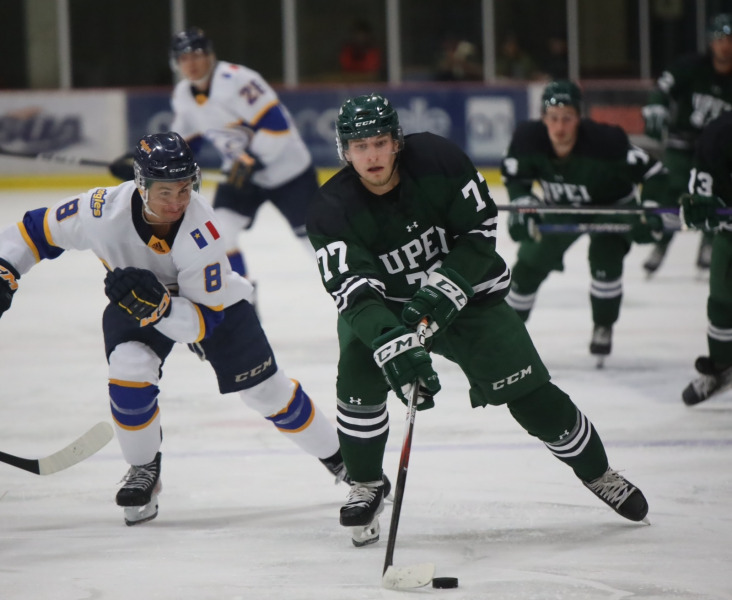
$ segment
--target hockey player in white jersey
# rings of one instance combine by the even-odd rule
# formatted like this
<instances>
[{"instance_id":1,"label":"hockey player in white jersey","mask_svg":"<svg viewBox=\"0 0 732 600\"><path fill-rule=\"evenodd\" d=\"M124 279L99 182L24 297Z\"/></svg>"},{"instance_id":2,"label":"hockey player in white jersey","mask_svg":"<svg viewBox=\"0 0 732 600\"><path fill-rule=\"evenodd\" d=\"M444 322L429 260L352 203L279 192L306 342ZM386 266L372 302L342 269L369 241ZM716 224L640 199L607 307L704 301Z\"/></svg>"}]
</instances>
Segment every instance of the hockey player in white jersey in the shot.
<instances>
[{"instance_id":1,"label":"hockey player in white jersey","mask_svg":"<svg viewBox=\"0 0 732 600\"><path fill-rule=\"evenodd\" d=\"M146 135L136 146L133 163L135 179L115 187L95 189L63 200L51 207L27 211L20 222L0 231L0 316L9 308L21 277L43 259L55 259L66 250L92 250L106 266L105 291L110 301L103 314L103 333L109 369L109 397L116 433L125 461L131 465L115 501L124 508L127 526L155 519L161 487L161 412L157 402L162 365L176 342L191 344L214 369L221 393L238 392L245 403L262 415L307 453L318 458L339 481L347 478L334 428L296 381L288 378L278 364L249 299L253 288L246 279L233 272L226 257L220 222L207 201L197 191L201 172L188 145L178 133Z\"/></svg>"},{"instance_id":2,"label":"hockey player in white jersey","mask_svg":"<svg viewBox=\"0 0 732 600\"><path fill-rule=\"evenodd\" d=\"M209 140L222 156L221 170L228 175L227 181L218 185L213 203L220 220L229 258L233 269L243 275L247 274L246 263L237 242L240 231L250 227L260 206L266 201L271 201L287 220L296 236L301 240L308 253L312 253L305 231L307 204L319 187L311 156L286 108L268 83L255 71L244 66L217 60L212 44L201 29L193 27L174 35L170 49L171 66L183 77L174 88L172 99L174 118L171 129L182 135L196 152L203 139Z\"/></svg>"}]
</instances>

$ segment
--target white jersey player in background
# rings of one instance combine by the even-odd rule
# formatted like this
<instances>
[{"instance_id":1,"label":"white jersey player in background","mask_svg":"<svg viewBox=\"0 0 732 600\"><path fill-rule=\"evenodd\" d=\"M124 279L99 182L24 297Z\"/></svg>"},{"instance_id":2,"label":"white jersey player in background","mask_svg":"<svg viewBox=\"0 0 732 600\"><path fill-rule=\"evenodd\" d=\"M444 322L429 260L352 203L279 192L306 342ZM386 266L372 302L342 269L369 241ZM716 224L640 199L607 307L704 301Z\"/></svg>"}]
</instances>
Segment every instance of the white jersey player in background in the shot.
<instances>
[{"instance_id":1,"label":"white jersey player in background","mask_svg":"<svg viewBox=\"0 0 732 600\"><path fill-rule=\"evenodd\" d=\"M124 458L131 466L115 499L125 510L125 521L129 526L156 518L160 483L162 429L158 395L162 365L176 342L192 344L214 369L221 393L238 392L245 403L270 421L307 453L319 458L337 480L347 479L335 430L297 382L288 378L280 368L250 302L252 285L229 267L219 221L209 203L197 191L201 173L189 147L178 133L146 135L136 146L133 163L135 179L115 187L99 188L62 200L52 207L27 211L20 222L0 231L0 316L9 308L20 278L42 259L54 259L68 249L91 250L106 266L105 291L110 301L103 314L103 333L109 368L109 399L117 436Z\"/></svg>"},{"instance_id":2,"label":"white jersey player in background","mask_svg":"<svg viewBox=\"0 0 732 600\"><path fill-rule=\"evenodd\" d=\"M246 264L237 242L239 233L252 225L258 209L266 201L271 201L287 220L296 236L301 239L308 253L312 253L305 231L306 212L309 201L318 189L318 182L311 156L286 108L275 92L259 73L244 66L217 60L212 44L201 29L193 27L174 35L170 51L171 67L183 77L174 88L172 99L174 118L171 129L182 135L196 152L203 139L209 140L222 156L221 170L228 175L227 181L218 185L213 204L222 225L222 235L226 241L228 255L233 269L243 275L247 274Z\"/></svg>"}]
</instances>

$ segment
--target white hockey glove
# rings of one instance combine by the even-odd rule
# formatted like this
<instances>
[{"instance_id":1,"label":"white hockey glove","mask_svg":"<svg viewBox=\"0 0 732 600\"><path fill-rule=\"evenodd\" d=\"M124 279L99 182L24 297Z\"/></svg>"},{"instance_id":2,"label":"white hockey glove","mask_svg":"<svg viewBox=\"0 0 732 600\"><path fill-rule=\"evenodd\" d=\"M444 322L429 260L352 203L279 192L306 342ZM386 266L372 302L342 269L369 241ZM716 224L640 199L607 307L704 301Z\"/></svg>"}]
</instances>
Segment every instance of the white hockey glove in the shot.
<instances>
[{"instance_id":1,"label":"white hockey glove","mask_svg":"<svg viewBox=\"0 0 732 600\"><path fill-rule=\"evenodd\" d=\"M255 132L250 128L242 126L207 130L205 134L222 156L221 170L229 174L228 182L240 189L244 185L257 165L257 159L247 152L247 151Z\"/></svg>"}]
</instances>

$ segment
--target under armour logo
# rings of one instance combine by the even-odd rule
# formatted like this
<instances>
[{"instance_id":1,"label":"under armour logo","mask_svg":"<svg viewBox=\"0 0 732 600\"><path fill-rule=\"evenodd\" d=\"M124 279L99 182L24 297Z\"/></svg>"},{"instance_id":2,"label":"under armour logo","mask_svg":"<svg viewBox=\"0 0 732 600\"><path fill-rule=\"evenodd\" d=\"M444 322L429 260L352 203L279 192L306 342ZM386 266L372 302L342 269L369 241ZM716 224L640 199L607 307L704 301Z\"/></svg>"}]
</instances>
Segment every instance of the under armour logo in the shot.
<instances>
[{"instance_id":1,"label":"under armour logo","mask_svg":"<svg viewBox=\"0 0 732 600\"><path fill-rule=\"evenodd\" d=\"M406 227L407 231L411 233L412 230L417 228L418 226L418 224L415 220L411 225L407 225Z\"/></svg>"},{"instance_id":2,"label":"under armour logo","mask_svg":"<svg viewBox=\"0 0 732 600\"><path fill-rule=\"evenodd\" d=\"M362 400L359 398L349 397L349 403L361 405L362 404Z\"/></svg>"}]
</instances>

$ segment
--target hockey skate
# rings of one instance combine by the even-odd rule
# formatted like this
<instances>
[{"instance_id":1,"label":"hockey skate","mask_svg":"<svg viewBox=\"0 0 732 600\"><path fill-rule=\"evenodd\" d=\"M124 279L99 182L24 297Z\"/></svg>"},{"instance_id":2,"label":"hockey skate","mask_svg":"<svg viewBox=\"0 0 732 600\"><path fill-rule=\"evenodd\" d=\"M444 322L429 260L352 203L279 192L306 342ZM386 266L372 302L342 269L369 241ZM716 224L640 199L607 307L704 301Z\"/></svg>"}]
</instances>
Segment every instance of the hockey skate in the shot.
<instances>
[{"instance_id":1,"label":"hockey skate","mask_svg":"<svg viewBox=\"0 0 732 600\"><path fill-rule=\"evenodd\" d=\"M158 496L162 489L162 484L160 479L161 459L161 454L159 451L152 462L138 466L132 465L123 479L124 484L117 493L116 498L117 505L124 507L125 523L130 526L146 522L155 518L158 513Z\"/></svg>"},{"instance_id":2,"label":"hockey skate","mask_svg":"<svg viewBox=\"0 0 732 600\"><path fill-rule=\"evenodd\" d=\"M331 474L335 476L335 485L344 482L349 485L352 483L351 479L347 472L346 468L343 461L340 449L330 457L318 460L326 467Z\"/></svg>"},{"instance_id":3,"label":"hockey skate","mask_svg":"<svg viewBox=\"0 0 732 600\"><path fill-rule=\"evenodd\" d=\"M600 477L592 481L583 483L588 489L620 515L632 521L650 524L647 518L648 504L642 492L630 482L623 477L616 471L608 467L607 471Z\"/></svg>"},{"instance_id":4,"label":"hockey skate","mask_svg":"<svg viewBox=\"0 0 732 600\"><path fill-rule=\"evenodd\" d=\"M351 527L352 542L356 547L360 547L378 542L380 531L379 516L384 507L384 500L391 490L391 484L386 476L382 474L382 480L364 483L356 482L352 483L346 503L340 508L340 524L347 527Z\"/></svg>"},{"instance_id":5,"label":"hockey skate","mask_svg":"<svg viewBox=\"0 0 732 600\"><path fill-rule=\"evenodd\" d=\"M653 249L647 259L643 264L643 268L646 272L646 277L651 277L658 269L664 261L668 248L668 244L660 243L654 245Z\"/></svg>"},{"instance_id":6,"label":"hockey skate","mask_svg":"<svg viewBox=\"0 0 732 600\"><path fill-rule=\"evenodd\" d=\"M591 355L597 357L596 367L601 369L604 365L604 359L611 353L612 345L612 327L610 326L595 325L594 327L589 350Z\"/></svg>"},{"instance_id":7,"label":"hockey skate","mask_svg":"<svg viewBox=\"0 0 732 600\"><path fill-rule=\"evenodd\" d=\"M683 390L682 397L684 403L689 406L695 405L722 391L732 387L732 365L722 369L717 368L709 357L703 356L696 359L695 364L695 368L702 375L693 381Z\"/></svg>"}]
</instances>

